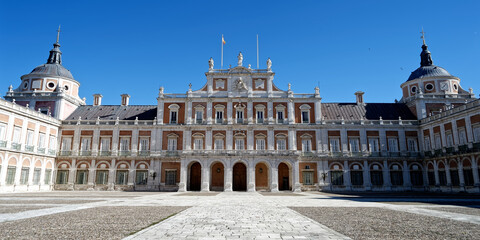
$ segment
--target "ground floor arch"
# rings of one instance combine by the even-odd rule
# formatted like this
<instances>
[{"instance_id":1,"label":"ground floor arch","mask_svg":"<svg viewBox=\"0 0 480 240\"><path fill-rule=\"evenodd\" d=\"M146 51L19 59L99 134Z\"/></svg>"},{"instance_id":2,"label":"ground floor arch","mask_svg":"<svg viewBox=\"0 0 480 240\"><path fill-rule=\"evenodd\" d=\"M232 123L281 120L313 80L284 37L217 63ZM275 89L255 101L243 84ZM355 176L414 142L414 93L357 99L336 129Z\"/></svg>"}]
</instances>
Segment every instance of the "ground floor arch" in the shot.
<instances>
[{"instance_id":1,"label":"ground floor arch","mask_svg":"<svg viewBox=\"0 0 480 240\"><path fill-rule=\"evenodd\" d=\"M225 175L224 166L221 162L217 162L211 165L211 179L210 190L213 191L224 191L224 183Z\"/></svg>"},{"instance_id":2,"label":"ground floor arch","mask_svg":"<svg viewBox=\"0 0 480 240\"><path fill-rule=\"evenodd\" d=\"M247 189L247 168L245 164L238 162L233 167L233 177L232 190L235 191L246 191Z\"/></svg>"},{"instance_id":3,"label":"ground floor arch","mask_svg":"<svg viewBox=\"0 0 480 240\"><path fill-rule=\"evenodd\" d=\"M201 189L201 172L202 168L200 163L199 162L195 162L191 164L189 168L189 182L187 190L192 191L200 191Z\"/></svg>"},{"instance_id":4,"label":"ground floor arch","mask_svg":"<svg viewBox=\"0 0 480 240\"><path fill-rule=\"evenodd\" d=\"M255 183L256 191L269 190L269 170L268 165L262 162L255 165Z\"/></svg>"},{"instance_id":5,"label":"ground floor arch","mask_svg":"<svg viewBox=\"0 0 480 240\"><path fill-rule=\"evenodd\" d=\"M280 191L285 190L291 190L291 183L290 178L291 174L290 173L291 171L290 166L283 162L279 164L278 169L278 186Z\"/></svg>"}]
</instances>

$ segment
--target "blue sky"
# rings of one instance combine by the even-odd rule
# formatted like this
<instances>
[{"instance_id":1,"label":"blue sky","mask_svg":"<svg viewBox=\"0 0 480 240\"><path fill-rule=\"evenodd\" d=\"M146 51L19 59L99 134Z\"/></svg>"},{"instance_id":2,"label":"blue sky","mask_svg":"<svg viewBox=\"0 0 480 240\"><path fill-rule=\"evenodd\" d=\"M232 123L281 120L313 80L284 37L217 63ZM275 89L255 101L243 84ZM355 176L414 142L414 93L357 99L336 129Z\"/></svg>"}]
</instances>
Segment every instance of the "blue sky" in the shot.
<instances>
[{"instance_id":1,"label":"blue sky","mask_svg":"<svg viewBox=\"0 0 480 240\"><path fill-rule=\"evenodd\" d=\"M20 84L20 76L45 63L55 38L58 25L63 25L60 40L64 66L71 71L75 79L81 83L80 96L87 98L87 104L92 103L94 93L104 94L103 104L120 104L120 93L130 93L130 103L137 105L155 105L159 86L164 86L167 93L185 93L190 82L196 90L204 85L209 58L214 57L216 68L220 65L220 40L223 33L227 42L224 48L224 66L236 66L236 55L242 50L245 64L256 66L256 34L259 34L260 50L260 68L265 68L267 57L272 59L276 85L284 90L292 82L292 90L297 93L312 93L319 83L324 102L351 102L355 100L354 91L364 90L366 102L391 102L402 97L400 86L419 65L421 48L420 30L424 28L434 64L444 67L453 75L460 77L463 89L473 88L476 94L480 93L479 71L480 67L480 1L161 1L8 1L0 0L0 89L3 96L10 84L16 87Z\"/></svg>"}]
</instances>

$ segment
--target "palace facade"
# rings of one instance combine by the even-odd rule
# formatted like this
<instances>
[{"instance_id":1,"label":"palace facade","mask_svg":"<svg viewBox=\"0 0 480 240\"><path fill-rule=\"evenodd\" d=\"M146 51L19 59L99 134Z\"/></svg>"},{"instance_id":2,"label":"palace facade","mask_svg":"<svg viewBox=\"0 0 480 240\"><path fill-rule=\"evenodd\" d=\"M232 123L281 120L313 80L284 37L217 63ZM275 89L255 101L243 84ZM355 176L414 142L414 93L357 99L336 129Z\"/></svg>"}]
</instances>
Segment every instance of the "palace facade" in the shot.
<instances>
[{"instance_id":1,"label":"palace facade","mask_svg":"<svg viewBox=\"0 0 480 240\"><path fill-rule=\"evenodd\" d=\"M243 66L243 55L239 53L237 66L226 69L214 69L214 60L210 58L205 85L197 90L189 88L185 94L173 94L160 87L156 105L129 105L130 95L121 94L121 105L102 105L102 94L94 94L93 105L86 105L85 100L78 97L80 84L62 64L60 46L57 39L46 63L21 77L21 84L15 90L11 85L4 99L0 99L0 191L69 190L139 190L162 191L293 191L312 190L335 191L445 191L480 192L480 101L475 98L472 90L462 90L459 79L433 63L426 43L422 45L421 64L401 86L402 100L394 103L364 103L362 91L355 92L356 102L334 103L322 101L318 87L311 93L303 94L294 93L289 86L285 91L275 85L271 59L267 59L267 69L255 69Z\"/></svg>"}]
</instances>

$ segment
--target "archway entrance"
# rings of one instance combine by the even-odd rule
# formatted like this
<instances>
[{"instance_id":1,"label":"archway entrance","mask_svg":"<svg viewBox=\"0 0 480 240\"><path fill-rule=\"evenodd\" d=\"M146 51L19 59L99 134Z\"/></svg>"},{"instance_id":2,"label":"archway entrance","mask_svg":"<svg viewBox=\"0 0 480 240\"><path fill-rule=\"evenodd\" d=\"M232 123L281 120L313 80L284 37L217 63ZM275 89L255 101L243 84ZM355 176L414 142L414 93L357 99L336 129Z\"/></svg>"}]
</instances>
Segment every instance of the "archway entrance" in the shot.
<instances>
[{"instance_id":1,"label":"archway entrance","mask_svg":"<svg viewBox=\"0 0 480 240\"><path fill-rule=\"evenodd\" d=\"M278 182L279 190L291 190L290 185L290 173L289 166L283 162L279 164L278 169Z\"/></svg>"},{"instance_id":2,"label":"archway entrance","mask_svg":"<svg viewBox=\"0 0 480 240\"><path fill-rule=\"evenodd\" d=\"M189 191L200 191L201 189L201 167L200 163L196 162L190 166L190 177Z\"/></svg>"},{"instance_id":3,"label":"archway entrance","mask_svg":"<svg viewBox=\"0 0 480 240\"><path fill-rule=\"evenodd\" d=\"M213 164L211 168L211 181L210 190L213 191L223 191L224 189L224 167L222 163L218 162L214 164Z\"/></svg>"},{"instance_id":4,"label":"archway entrance","mask_svg":"<svg viewBox=\"0 0 480 240\"><path fill-rule=\"evenodd\" d=\"M245 191L247 190L247 186L246 167L243 163L236 163L233 168L233 191Z\"/></svg>"},{"instance_id":5,"label":"archway entrance","mask_svg":"<svg viewBox=\"0 0 480 240\"><path fill-rule=\"evenodd\" d=\"M269 173L267 165L264 163L258 163L255 168L255 182L256 190L259 191L264 190L268 190L268 189L269 183L268 185L269 179Z\"/></svg>"}]
</instances>

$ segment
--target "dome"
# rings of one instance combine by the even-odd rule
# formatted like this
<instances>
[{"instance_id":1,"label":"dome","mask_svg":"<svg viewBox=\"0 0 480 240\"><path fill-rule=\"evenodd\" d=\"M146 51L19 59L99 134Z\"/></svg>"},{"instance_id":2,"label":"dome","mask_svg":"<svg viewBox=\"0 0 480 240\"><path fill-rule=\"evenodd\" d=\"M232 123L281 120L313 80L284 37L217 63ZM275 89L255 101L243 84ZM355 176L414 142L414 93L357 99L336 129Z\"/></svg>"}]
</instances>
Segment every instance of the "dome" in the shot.
<instances>
[{"instance_id":1,"label":"dome","mask_svg":"<svg viewBox=\"0 0 480 240\"><path fill-rule=\"evenodd\" d=\"M34 74L52 76L56 76L74 79L70 71L65 68L60 64L44 64L39 66L32 70L33 71L29 74Z\"/></svg>"},{"instance_id":2,"label":"dome","mask_svg":"<svg viewBox=\"0 0 480 240\"><path fill-rule=\"evenodd\" d=\"M452 76L448 71L441 67L433 65L428 65L430 66L422 66L418 68L414 71L412 72L407 81L408 81L419 78L432 77L452 77Z\"/></svg>"}]
</instances>

